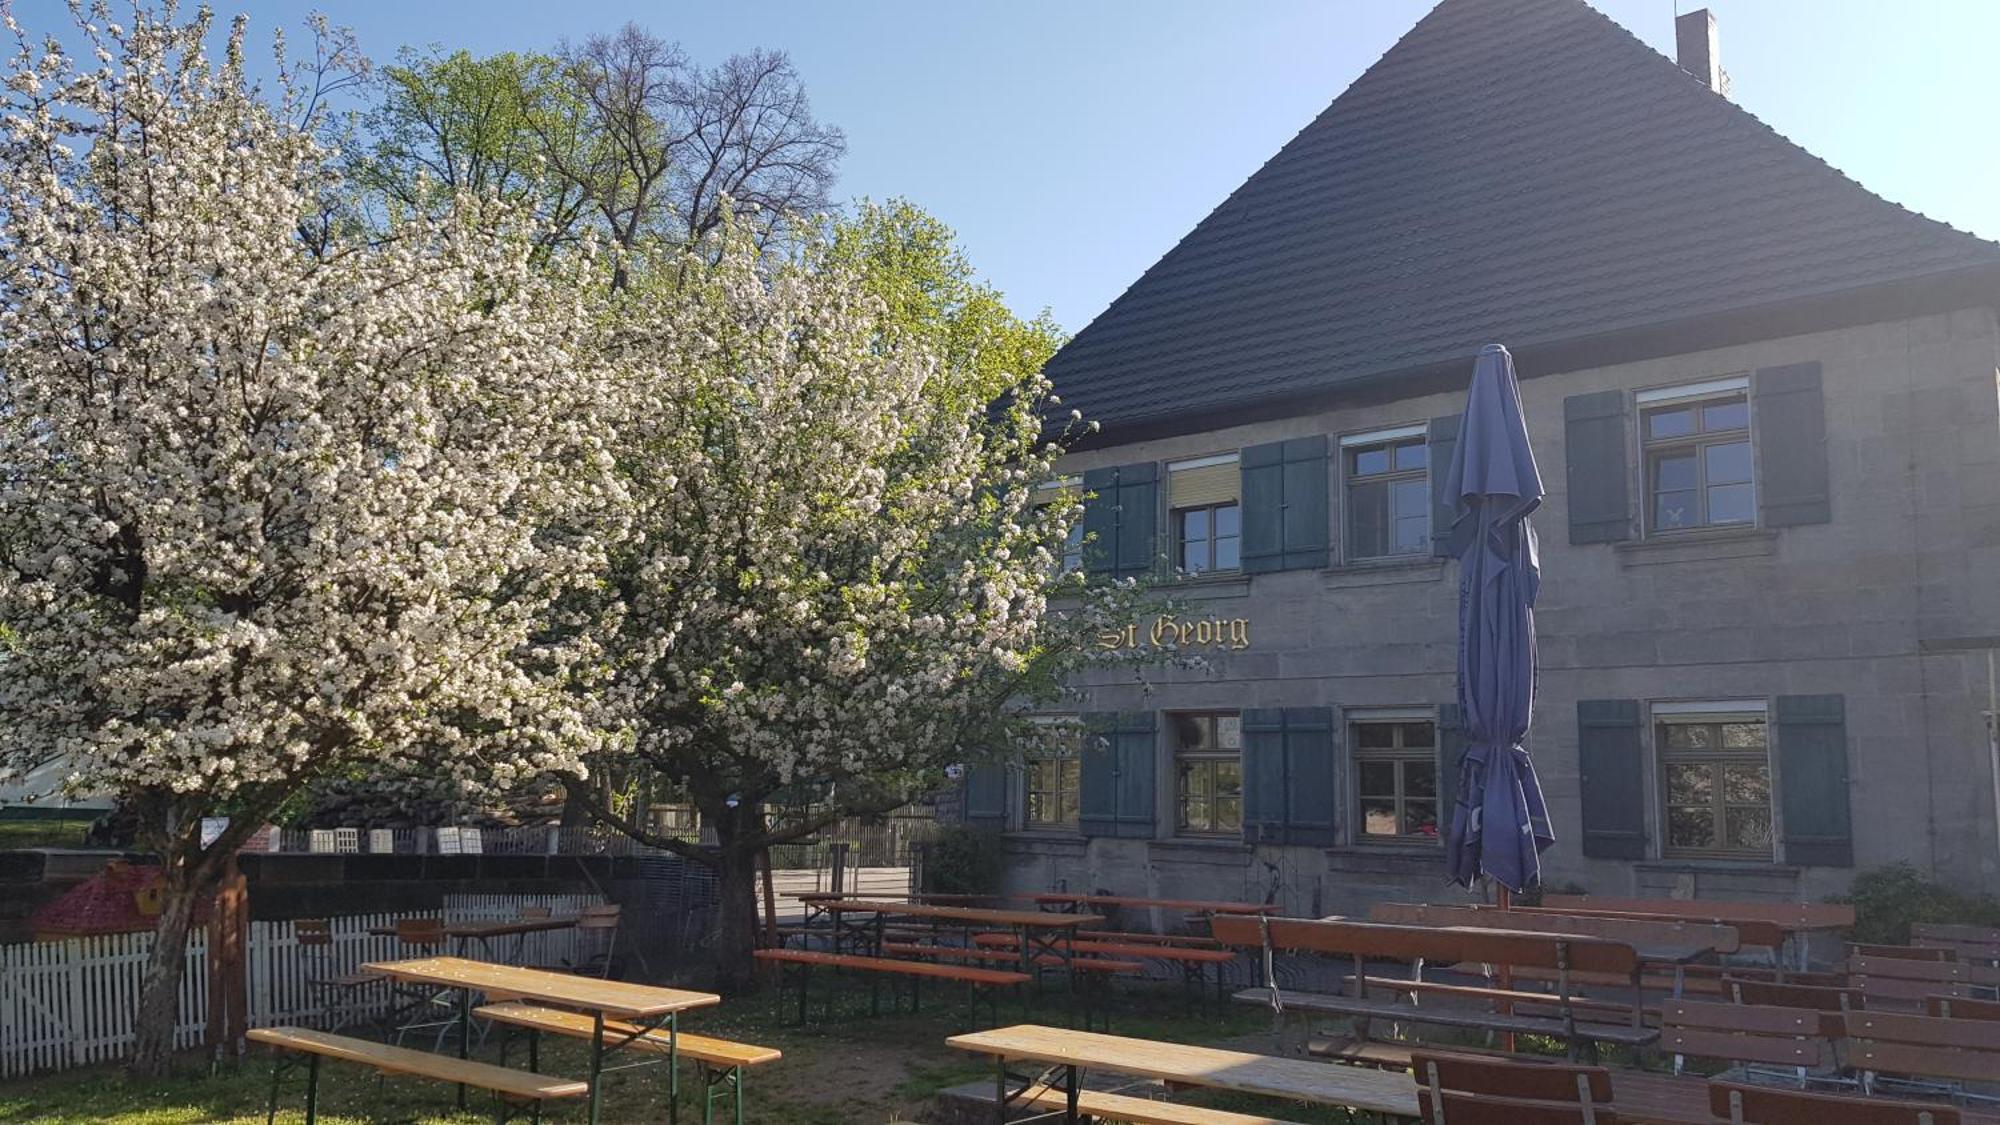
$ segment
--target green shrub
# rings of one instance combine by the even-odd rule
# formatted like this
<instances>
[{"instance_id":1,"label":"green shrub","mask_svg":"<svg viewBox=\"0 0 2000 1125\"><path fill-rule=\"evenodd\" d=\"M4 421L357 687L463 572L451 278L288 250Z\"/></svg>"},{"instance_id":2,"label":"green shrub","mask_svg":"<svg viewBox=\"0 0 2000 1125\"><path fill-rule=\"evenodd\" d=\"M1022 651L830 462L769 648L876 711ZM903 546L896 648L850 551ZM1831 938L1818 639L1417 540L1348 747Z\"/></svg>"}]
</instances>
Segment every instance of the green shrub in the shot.
<instances>
[{"instance_id":1,"label":"green shrub","mask_svg":"<svg viewBox=\"0 0 2000 1125\"><path fill-rule=\"evenodd\" d=\"M924 893L982 895L995 894L999 891L1003 867L1002 850L999 839L990 833L983 833L961 825L944 827L924 848L922 869L922 885Z\"/></svg>"},{"instance_id":2,"label":"green shrub","mask_svg":"<svg viewBox=\"0 0 2000 1125\"><path fill-rule=\"evenodd\" d=\"M1913 923L1952 923L2000 925L2000 897L1965 893L1930 879L1908 863L1899 863L1858 873L1848 895L1836 897L1830 901L1851 903L1855 907L1857 920L1851 935L1853 941L1868 943L1907 944Z\"/></svg>"}]
</instances>

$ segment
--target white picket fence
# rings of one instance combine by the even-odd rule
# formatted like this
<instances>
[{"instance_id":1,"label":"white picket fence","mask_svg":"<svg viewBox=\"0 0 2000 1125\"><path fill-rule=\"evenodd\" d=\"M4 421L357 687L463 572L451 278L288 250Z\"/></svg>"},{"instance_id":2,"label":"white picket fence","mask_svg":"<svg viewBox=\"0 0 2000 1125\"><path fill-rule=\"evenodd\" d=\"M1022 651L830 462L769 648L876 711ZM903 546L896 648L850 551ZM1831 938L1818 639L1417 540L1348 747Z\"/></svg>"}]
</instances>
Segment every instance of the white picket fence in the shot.
<instances>
[{"instance_id":1,"label":"white picket fence","mask_svg":"<svg viewBox=\"0 0 2000 1125\"><path fill-rule=\"evenodd\" d=\"M54 942L0 945L0 1078L118 1060L132 1041L139 983L153 934L136 933ZM326 1025L370 1017L387 998L384 989L345 990L314 988L307 982L351 972L363 962L399 957L396 938L368 932L403 918L436 916L437 910L334 917L330 919L331 945L316 948L297 945L290 922L251 922L247 957L249 1020L254 1027L295 1021ZM446 896L442 913L448 922L515 918L523 906L547 906L554 915L572 914L604 900L599 894ZM175 1038L178 1048L199 1045L205 1029L208 989L206 935L198 930L189 938ZM571 928L525 935L517 963L554 965L579 960L579 934ZM513 939L496 952L512 956Z\"/></svg>"}]
</instances>

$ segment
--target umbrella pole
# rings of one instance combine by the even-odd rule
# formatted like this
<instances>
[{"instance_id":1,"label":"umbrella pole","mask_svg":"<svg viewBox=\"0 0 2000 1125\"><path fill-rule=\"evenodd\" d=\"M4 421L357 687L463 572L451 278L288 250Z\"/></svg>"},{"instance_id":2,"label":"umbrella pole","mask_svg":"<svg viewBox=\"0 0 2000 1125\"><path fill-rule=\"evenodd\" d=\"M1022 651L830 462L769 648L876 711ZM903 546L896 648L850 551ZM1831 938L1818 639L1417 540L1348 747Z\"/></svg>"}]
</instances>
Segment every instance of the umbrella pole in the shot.
<instances>
[{"instance_id":1,"label":"umbrella pole","mask_svg":"<svg viewBox=\"0 0 2000 1125\"><path fill-rule=\"evenodd\" d=\"M1498 909L1504 912L1511 909L1511 890L1504 884L1495 880L1496 896ZM1511 991L1513 985L1510 965L1503 963L1498 968L1499 987L1504 991ZM1511 1053L1516 1050L1515 1035L1512 1031L1502 1032L1502 1050ZM1511 1001L1501 1001L1500 1010L1503 1015L1511 1015L1513 1011Z\"/></svg>"}]
</instances>

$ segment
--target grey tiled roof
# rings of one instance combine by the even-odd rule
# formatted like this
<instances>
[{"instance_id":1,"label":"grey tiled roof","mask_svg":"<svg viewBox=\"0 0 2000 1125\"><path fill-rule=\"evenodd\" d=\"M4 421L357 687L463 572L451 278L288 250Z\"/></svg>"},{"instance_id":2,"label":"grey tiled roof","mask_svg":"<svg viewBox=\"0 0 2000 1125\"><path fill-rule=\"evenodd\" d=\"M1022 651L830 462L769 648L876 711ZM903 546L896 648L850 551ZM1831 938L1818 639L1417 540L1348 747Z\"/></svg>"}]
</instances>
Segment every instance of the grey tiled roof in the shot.
<instances>
[{"instance_id":1,"label":"grey tiled roof","mask_svg":"<svg viewBox=\"0 0 2000 1125\"><path fill-rule=\"evenodd\" d=\"M1057 355L1048 368L1066 402L1105 424L1108 441L1143 423L1325 393L1342 385L1462 358L1467 368L1482 343L1550 344L2000 264L2000 247L1884 201L1777 133L1579 0L1445 0Z\"/></svg>"}]
</instances>

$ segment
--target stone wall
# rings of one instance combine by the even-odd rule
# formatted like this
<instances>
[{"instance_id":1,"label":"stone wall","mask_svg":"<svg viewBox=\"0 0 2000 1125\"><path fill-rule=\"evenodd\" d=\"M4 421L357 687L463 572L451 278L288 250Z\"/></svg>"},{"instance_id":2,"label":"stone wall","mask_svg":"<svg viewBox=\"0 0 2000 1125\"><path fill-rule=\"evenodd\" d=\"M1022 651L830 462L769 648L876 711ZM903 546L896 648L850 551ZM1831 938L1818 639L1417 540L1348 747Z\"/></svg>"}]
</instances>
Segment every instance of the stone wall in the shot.
<instances>
[{"instance_id":1,"label":"stone wall","mask_svg":"<svg viewBox=\"0 0 2000 1125\"><path fill-rule=\"evenodd\" d=\"M1540 694L1529 738L1560 841L1545 857L1546 878L1602 893L1817 898L1843 890L1853 870L1742 862L1606 861L1579 852L1578 698L1703 699L1834 693L1846 697L1856 869L1906 860L1958 886L2000 890L2000 850L1985 729L1986 648L2000 646L2000 343L1992 310L1975 309L1582 371L1523 376L1523 404L1549 496L1535 519L1541 541ZM1688 383L1808 360L1823 364L1832 522L1693 538L1572 546L1567 539L1563 398L1582 393ZM1339 488L1331 489L1336 564L1326 569L1182 582L1174 592L1197 613L1249 619L1252 643L1244 650L1206 649L1207 670L1150 669L1143 688L1124 673L1088 686L1086 710L1433 705L1453 699L1456 615L1454 565L1428 559L1395 564L1339 564ZM1437 850L1352 844L1329 849L1251 848L1236 842L1066 838L1010 833L1011 885L1166 896L1274 899L1296 913L1350 911L1387 897L1447 898ZM1463 391L1334 409L1293 419L1077 453L1071 469L1190 457L1316 433L1338 435L1426 421L1462 409ZM1162 745L1159 824L1172 825L1169 750Z\"/></svg>"}]
</instances>

